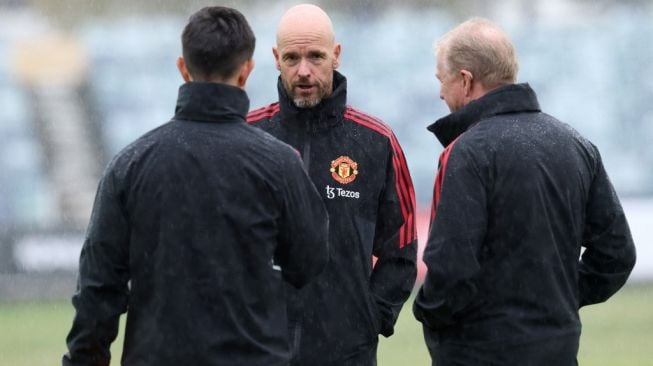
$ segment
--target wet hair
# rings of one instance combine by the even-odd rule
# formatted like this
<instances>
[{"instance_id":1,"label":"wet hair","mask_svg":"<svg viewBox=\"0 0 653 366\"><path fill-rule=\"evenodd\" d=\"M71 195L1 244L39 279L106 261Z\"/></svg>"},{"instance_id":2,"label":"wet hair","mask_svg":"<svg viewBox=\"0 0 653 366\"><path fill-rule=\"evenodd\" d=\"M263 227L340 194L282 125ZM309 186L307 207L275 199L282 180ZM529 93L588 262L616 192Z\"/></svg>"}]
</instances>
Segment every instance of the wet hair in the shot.
<instances>
[{"instance_id":1,"label":"wet hair","mask_svg":"<svg viewBox=\"0 0 653 366\"><path fill-rule=\"evenodd\" d=\"M197 80L224 80L233 76L244 62L252 58L255 47L255 37L245 17L237 10L228 7L215 6L211 7L204 7L192 15L181 36L183 56L189 73Z\"/></svg>"},{"instance_id":2,"label":"wet hair","mask_svg":"<svg viewBox=\"0 0 653 366\"><path fill-rule=\"evenodd\" d=\"M508 37L497 25L486 19L476 17L470 19L454 28L444 35L437 43L435 48L436 54L441 54L444 68L448 74L454 74L461 70L467 70L487 88L491 88L516 82L518 67L518 62L514 46Z\"/></svg>"}]
</instances>

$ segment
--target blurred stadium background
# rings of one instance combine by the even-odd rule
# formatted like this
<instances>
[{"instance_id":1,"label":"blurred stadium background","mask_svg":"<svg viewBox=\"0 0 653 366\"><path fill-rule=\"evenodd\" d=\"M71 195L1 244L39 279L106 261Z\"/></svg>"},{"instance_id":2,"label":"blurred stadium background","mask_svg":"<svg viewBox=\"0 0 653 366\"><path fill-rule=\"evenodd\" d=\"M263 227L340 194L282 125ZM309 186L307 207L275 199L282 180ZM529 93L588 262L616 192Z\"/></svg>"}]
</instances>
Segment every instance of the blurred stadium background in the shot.
<instances>
[{"instance_id":1,"label":"blurred stadium background","mask_svg":"<svg viewBox=\"0 0 653 366\"><path fill-rule=\"evenodd\" d=\"M245 14L257 35L256 66L248 85L252 109L276 100L276 71L271 53L277 21L286 9L299 1L232 0L223 2L158 0L0 0L0 327L20 326L22 305L66 313L67 319L56 327L57 356L64 350L63 339L73 310L65 302L74 291L77 260L99 176L109 158L137 136L167 121L173 114L177 90L182 81L173 63L180 52L180 34L189 14L203 6L219 4L237 7ZM381 118L393 127L405 151L416 189L420 217L419 238L425 240L432 187L441 146L425 127L449 111L438 98L439 87L434 75L433 41L455 24L474 15L489 17L503 26L515 42L520 60L520 82L529 82L538 94L543 110L572 125L598 146L628 216L638 250L638 263L630 281L632 306L634 324L653 326L650 311L639 308L643 298L650 299L653 276L653 151L653 67L653 3L645 0L431 0L316 0L333 18L337 39L343 47L341 70L349 79L349 103ZM422 337L406 306L398 332L397 353L418 346L423 354ZM395 350L381 347L388 366ZM19 350L8 342L0 353ZM628 316L613 305L615 317Z\"/></svg>"}]
</instances>

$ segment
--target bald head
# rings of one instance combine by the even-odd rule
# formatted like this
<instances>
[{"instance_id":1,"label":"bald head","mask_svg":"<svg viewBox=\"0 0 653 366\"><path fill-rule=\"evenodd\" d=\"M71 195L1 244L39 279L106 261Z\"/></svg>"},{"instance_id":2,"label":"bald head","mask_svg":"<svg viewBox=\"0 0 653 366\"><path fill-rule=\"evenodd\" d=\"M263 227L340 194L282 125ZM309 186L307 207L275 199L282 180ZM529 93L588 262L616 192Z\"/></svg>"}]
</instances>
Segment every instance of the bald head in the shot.
<instances>
[{"instance_id":1,"label":"bald head","mask_svg":"<svg viewBox=\"0 0 653 366\"><path fill-rule=\"evenodd\" d=\"M283 16L279 24L277 34L277 45L273 48L273 52L283 85L288 95L297 107L304 108L312 108L331 95L333 91L333 84L334 70L339 66L340 45L336 43L332 24L328 15L321 9L315 5L303 4L290 8Z\"/></svg>"},{"instance_id":2,"label":"bald head","mask_svg":"<svg viewBox=\"0 0 653 366\"><path fill-rule=\"evenodd\" d=\"M518 63L513 44L503 30L489 20L481 18L473 18L454 28L442 37L436 45L436 53L443 62L444 70L451 73L457 73L461 70L467 70L488 89L515 82L518 70Z\"/></svg>"},{"instance_id":3,"label":"bald head","mask_svg":"<svg viewBox=\"0 0 653 366\"><path fill-rule=\"evenodd\" d=\"M335 43L335 37L331 20L327 14L320 7L310 4L301 4L292 7L283 15L279 23L277 31L277 46L280 46L289 39L298 35L312 38L321 39L331 44Z\"/></svg>"}]
</instances>

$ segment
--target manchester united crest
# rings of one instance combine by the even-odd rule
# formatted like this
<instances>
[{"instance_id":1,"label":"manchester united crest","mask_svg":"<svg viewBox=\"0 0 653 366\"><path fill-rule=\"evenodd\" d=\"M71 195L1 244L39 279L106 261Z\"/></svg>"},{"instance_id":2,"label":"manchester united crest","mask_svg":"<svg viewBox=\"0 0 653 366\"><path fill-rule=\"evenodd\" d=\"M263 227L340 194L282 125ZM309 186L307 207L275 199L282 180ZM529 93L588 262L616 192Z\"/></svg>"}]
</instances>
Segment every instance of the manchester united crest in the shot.
<instances>
[{"instance_id":1,"label":"manchester united crest","mask_svg":"<svg viewBox=\"0 0 653 366\"><path fill-rule=\"evenodd\" d=\"M338 182L342 184L346 184L350 183L355 180L358 174L358 164L347 156L341 156L331 162L330 172L331 172L333 178Z\"/></svg>"}]
</instances>

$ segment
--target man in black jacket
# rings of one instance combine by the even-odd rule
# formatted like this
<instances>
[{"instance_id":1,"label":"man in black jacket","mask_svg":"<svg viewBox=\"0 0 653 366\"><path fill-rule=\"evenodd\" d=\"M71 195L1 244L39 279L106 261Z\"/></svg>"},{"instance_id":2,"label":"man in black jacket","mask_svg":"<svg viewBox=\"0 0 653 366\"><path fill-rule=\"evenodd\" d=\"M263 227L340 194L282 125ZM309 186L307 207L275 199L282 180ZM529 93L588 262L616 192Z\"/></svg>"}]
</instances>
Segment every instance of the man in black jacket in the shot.
<instances>
[{"instance_id":1,"label":"man in black jacket","mask_svg":"<svg viewBox=\"0 0 653 366\"><path fill-rule=\"evenodd\" d=\"M117 155L108 166L100 183L80 260L78 290L72 299L77 313L67 340L69 351L63 358L63 365L110 365L109 345L116 337L120 313L128 312L122 365L241 365L254 366L287 365L290 357L284 280L299 288L308 283L323 269L328 259L327 236L328 221L325 207L304 169L296 150L244 122L250 102L243 88L253 65L254 36L245 18L237 10L221 7L208 7L192 15L182 35L183 56L178 59L178 67L186 83L180 87L175 116L171 121L141 137Z\"/></svg>"},{"instance_id":2,"label":"man in black jacket","mask_svg":"<svg viewBox=\"0 0 653 366\"><path fill-rule=\"evenodd\" d=\"M280 22L277 34L277 45L273 50L280 76L278 83L279 102L249 113L248 121L295 147L301 154L309 174L326 203L330 218L330 262L323 274L312 284L291 296L289 302L292 334L295 346L293 364L305 366L336 365L376 365L376 348L379 334L390 336L402 305L410 295L416 276L416 242L413 187L402 151L390 127L377 119L346 105L346 78L335 71L339 61L340 45L335 42L330 18L319 7L311 5L298 5L288 10Z\"/></svg>"},{"instance_id":3,"label":"man in black jacket","mask_svg":"<svg viewBox=\"0 0 653 366\"><path fill-rule=\"evenodd\" d=\"M517 60L511 42L499 28L487 20L474 18L458 26L444 36L437 45L437 76L441 84L440 96L453 112L429 127L446 149L441 153L435 187L430 233L423 259L429 269L414 304L414 315L423 323L425 337L434 365L575 365L581 329L579 307L605 301L625 283L635 263L635 249L623 211L604 168L597 148L567 125L541 112L536 96L528 84L516 84Z\"/></svg>"}]
</instances>

